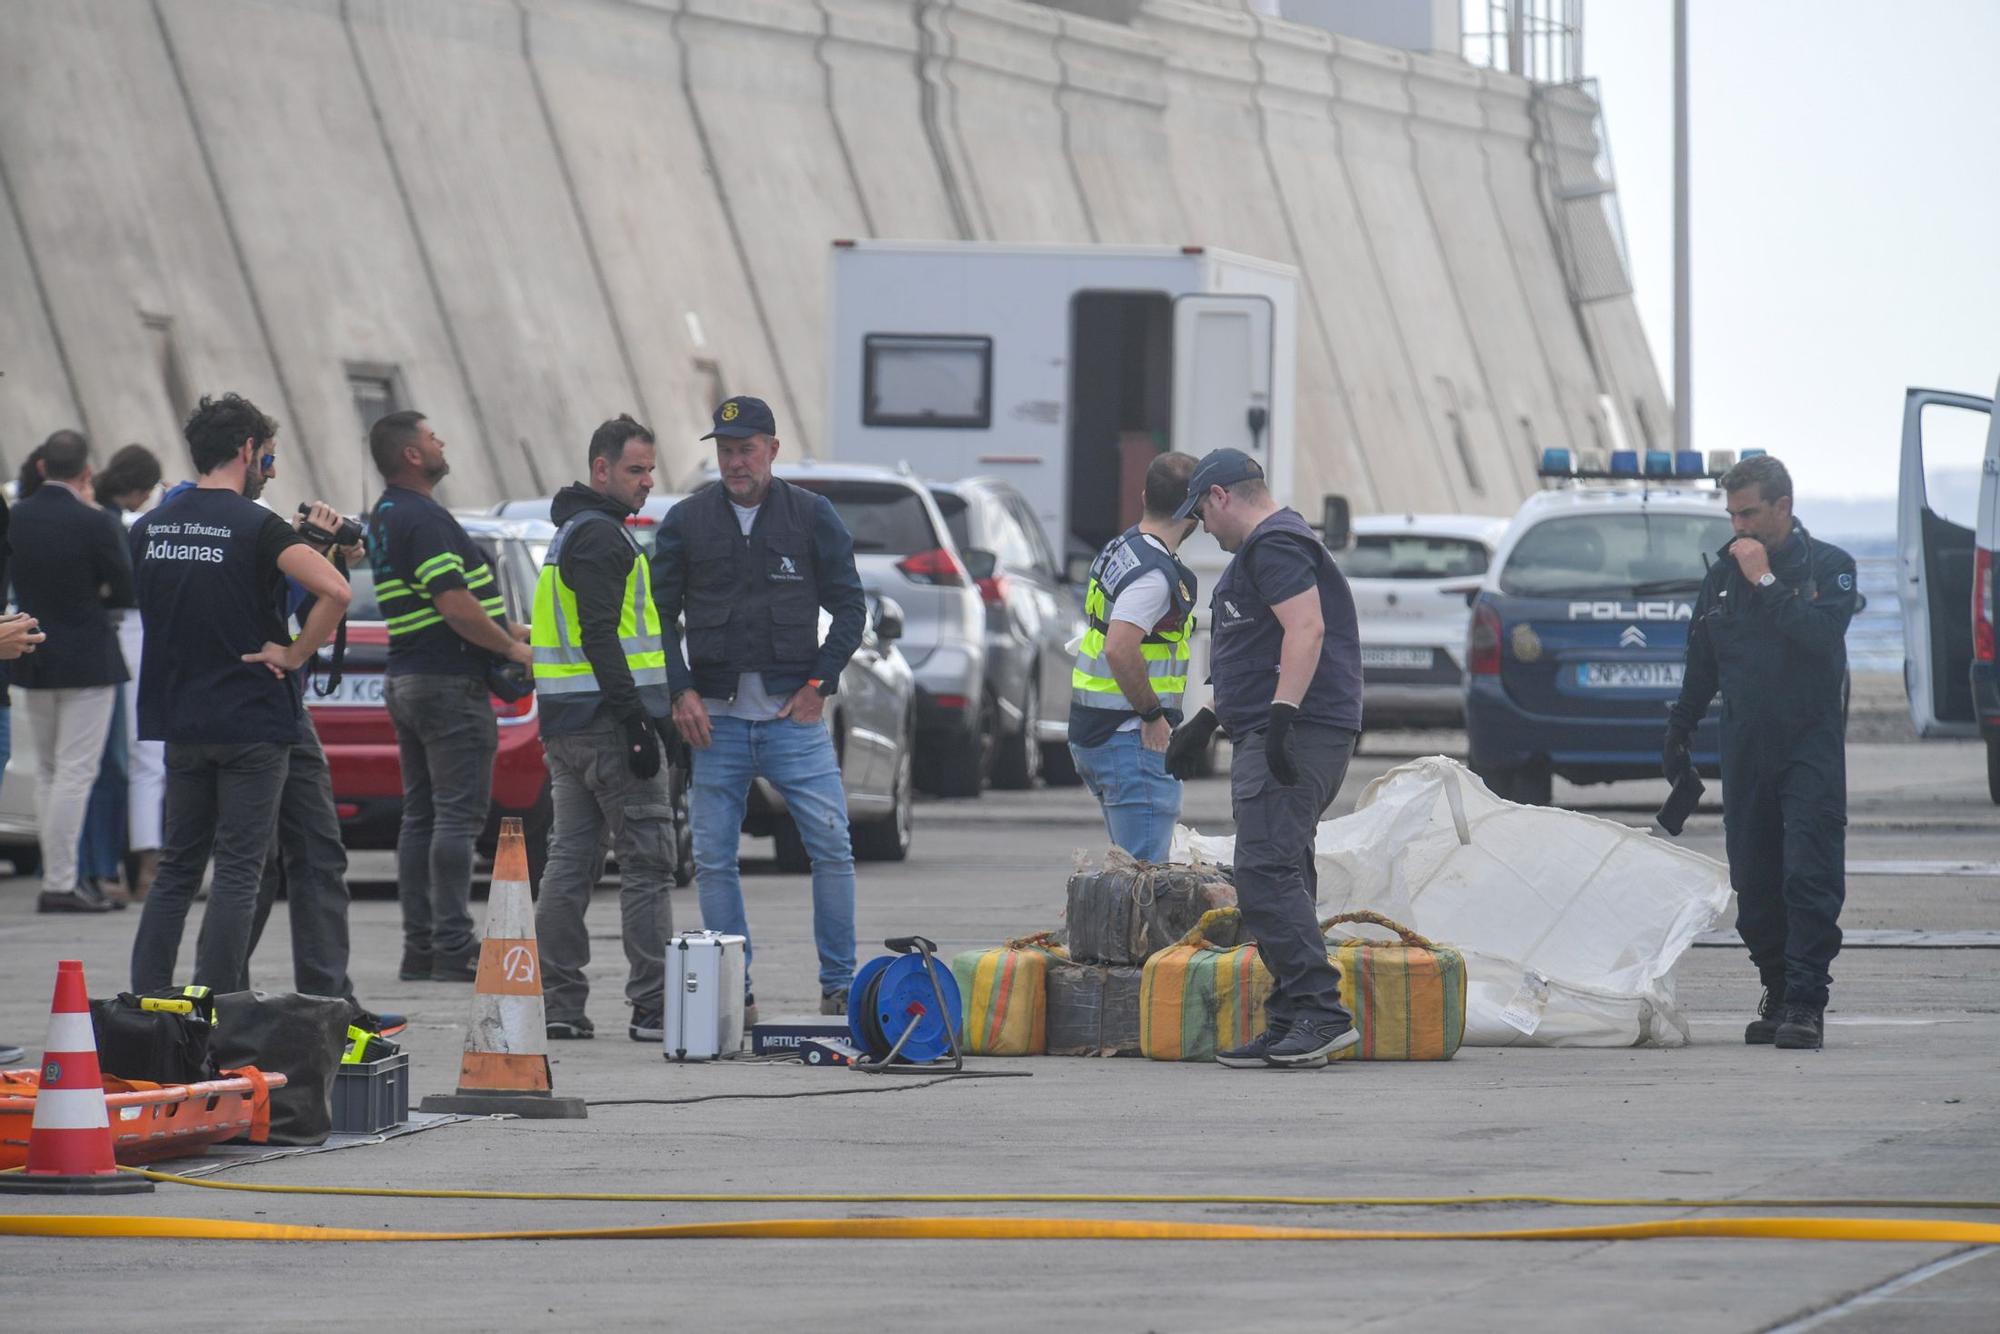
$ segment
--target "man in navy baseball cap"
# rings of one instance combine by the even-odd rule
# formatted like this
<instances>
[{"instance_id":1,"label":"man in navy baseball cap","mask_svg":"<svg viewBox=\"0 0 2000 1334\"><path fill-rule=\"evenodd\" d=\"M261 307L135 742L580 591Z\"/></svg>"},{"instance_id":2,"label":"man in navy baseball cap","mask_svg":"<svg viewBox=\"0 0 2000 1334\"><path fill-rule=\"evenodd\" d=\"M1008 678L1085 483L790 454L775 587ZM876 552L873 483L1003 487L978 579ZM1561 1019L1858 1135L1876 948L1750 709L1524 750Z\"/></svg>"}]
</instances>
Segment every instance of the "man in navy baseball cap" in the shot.
<instances>
[{"instance_id":1,"label":"man in navy baseball cap","mask_svg":"<svg viewBox=\"0 0 2000 1334\"><path fill-rule=\"evenodd\" d=\"M759 436L776 436L775 418L768 404L759 398L748 396L735 396L726 400L715 409L713 416L713 430L703 440L720 438L747 439Z\"/></svg>"},{"instance_id":2,"label":"man in navy baseball cap","mask_svg":"<svg viewBox=\"0 0 2000 1334\"><path fill-rule=\"evenodd\" d=\"M1199 518L1212 489L1226 489L1243 481L1264 479L1265 473L1261 465L1245 452L1234 448L1217 448L1203 456L1190 477L1187 498L1173 516L1177 519Z\"/></svg>"}]
</instances>

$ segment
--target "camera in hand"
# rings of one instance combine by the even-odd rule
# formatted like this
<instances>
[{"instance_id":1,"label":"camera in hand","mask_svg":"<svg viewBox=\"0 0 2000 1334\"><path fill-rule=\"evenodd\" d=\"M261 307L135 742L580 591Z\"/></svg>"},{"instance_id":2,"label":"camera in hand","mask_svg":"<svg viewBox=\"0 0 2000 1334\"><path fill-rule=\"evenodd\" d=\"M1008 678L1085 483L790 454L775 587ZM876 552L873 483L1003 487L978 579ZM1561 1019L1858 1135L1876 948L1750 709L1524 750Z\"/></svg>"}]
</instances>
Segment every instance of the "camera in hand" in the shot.
<instances>
[{"instance_id":1,"label":"camera in hand","mask_svg":"<svg viewBox=\"0 0 2000 1334\"><path fill-rule=\"evenodd\" d=\"M358 520L343 516L337 529L328 529L312 522L309 517L312 505L302 502L298 508L300 534L313 544L325 548L350 546L363 540L364 532Z\"/></svg>"}]
</instances>

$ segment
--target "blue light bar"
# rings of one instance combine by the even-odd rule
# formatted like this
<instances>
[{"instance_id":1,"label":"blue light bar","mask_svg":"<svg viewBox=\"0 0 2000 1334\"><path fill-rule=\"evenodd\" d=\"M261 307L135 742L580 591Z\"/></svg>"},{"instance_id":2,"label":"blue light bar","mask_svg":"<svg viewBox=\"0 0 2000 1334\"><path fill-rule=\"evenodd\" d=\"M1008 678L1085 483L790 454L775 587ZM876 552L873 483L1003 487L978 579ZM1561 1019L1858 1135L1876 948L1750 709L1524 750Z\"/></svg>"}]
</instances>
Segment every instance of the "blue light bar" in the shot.
<instances>
[{"instance_id":1,"label":"blue light bar","mask_svg":"<svg viewBox=\"0 0 2000 1334\"><path fill-rule=\"evenodd\" d=\"M1686 450L1675 453L1675 473L1680 476L1703 476L1703 457L1700 451Z\"/></svg>"},{"instance_id":2,"label":"blue light bar","mask_svg":"<svg viewBox=\"0 0 2000 1334\"><path fill-rule=\"evenodd\" d=\"M1544 448L1541 453L1540 473L1545 476L1551 475L1566 476L1573 473L1571 450L1564 448Z\"/></svg>"},{"instance_id":3,"label":"blue light bar","mask_svg":"<svg viewBox=\"0 0 2000 1334\"><path fill-rule=\"evenodd\" d=\"M1769 453L1767 450L1760 448L1748 448L1741 451L1739 457L1743 460L1747 460L1751 458L1765 456Z\"/></svg>"},{"instance_id":4,"label":"blue light bar","mask_svg":"<svg viewBox=\"0 0 2000 1334\"><path fill-rule=\"evenodd\" d=\"M1663 450L1647 450L1645 456L1645 472L1648 477L1664 477L1671 476L1673 472L1673 462L1671 452Z\"/></svg>"},{"instance_id":5,"label":"blue light bar","mask_svg":"<svg viewBox=\"0 0 2000 1334\"><path fill-rule=\"evenodd\" d=\"M1611 453L1610 472L1615 476L1635 477L1639 476L1639 462L1637 452L1632 450L1616 450Z\"/></svg>"}]
</instances>

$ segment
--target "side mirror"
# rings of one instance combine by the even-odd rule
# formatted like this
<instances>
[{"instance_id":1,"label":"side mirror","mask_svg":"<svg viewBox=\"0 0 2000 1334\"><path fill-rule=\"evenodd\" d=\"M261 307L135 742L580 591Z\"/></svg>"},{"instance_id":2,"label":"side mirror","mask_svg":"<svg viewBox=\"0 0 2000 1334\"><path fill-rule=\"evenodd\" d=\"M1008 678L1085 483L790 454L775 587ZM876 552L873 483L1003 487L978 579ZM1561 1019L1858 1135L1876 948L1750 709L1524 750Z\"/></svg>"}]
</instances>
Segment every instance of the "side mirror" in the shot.
<instances>
[{"instance_id":1,"label":"side mirror","mask_svg":"<svg viewBox=\"0 0 2000 1334\"><path fill-rule=\"evenodd\" d=\"M875 612L875 633L878 640L885 646L901 638L904 632L904 611L894 599L885 596L880 599Z\"/></svg>"},{"instance_id":2,"label":"side mirror","mask_svg":"<svg viewBox=\"0 0 2000 1334\"><path fill-rule=\"evenodd\" d=\"M1064 565L1063 578L1065 583L1080 587L1087 582L1090 569L1096 558L1092 553L1078 551L1070 553Z\"/></svg>"},{"instance_id":3,"label":"side mirror","mask_svg":"<svg viewBox=\"0 0 2000 1334\"><path fill-rule=\"evenodd\" d=\"M1329 494L1322 497L1322 540L1330 550L1338 552L1347 548L1351 541L1351 509L1347 498L1341 495Z\"/></svg>"},{"instance_id":4,"label":"side mirror","mask_svg":"<svg viewBox=\"0 0 2000 1334\"><path fill-rule=\"evenodd\" d=\"M969 577L975 582L992 578L997 568L997 555L989 550L973 547L962 548L961 554Z\"/></svg>"}]
</instances>

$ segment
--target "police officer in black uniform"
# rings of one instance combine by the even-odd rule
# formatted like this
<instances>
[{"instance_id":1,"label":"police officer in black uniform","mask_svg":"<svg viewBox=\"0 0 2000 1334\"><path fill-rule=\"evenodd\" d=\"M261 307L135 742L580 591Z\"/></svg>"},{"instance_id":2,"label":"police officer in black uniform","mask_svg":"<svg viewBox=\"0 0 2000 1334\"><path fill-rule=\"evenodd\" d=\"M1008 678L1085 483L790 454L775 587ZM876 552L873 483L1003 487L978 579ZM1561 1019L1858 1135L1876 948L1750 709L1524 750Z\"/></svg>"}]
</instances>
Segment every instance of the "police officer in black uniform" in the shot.
<instances>
[{"instance_id":1,"label":"police officer in black uniform","mask_svg":"<svg viewBox=\"0 0 2000 1334\"><path fill-rule=\"evenodd\" d=\"M138 993L170 988L188 910L212 851L215 869L192 981L215 989L239 986L245 972L263 862L273 837L290 751L299 734L304 711L296 673L328 639L351 602L348 582L279 515L254 503L276 462L276 423L235 393L202 400L183 431L201 481L140 519L129 535L144 636L138 703L139 736L165 743L164 847L152 892L148 894L132 951L132 987ZM318 600L294 641L284 628L287 575Z\"/></svg>"},{"instance_id":2,"label":"police officer in black uniform","mask_svg":"<svg viewBox=\"0 0 2000 1334\"><path fill-rule=\"evenodd\" d=\"M1738 929L1763 980L1758 1018L1746 1028L1745 1042L1797 1049L1820 1049L1832 961L1843 939L1837 922L1844 899L1846 629L1858 606L1854 560L1847 552L1811 537L1795 519L1789 471L1774 457L1758 456L1742 461L1721 478L1736 536L1711 566L1695 605L1681 695L1671 711L1663 755L1664 772L1675 783L1691 768L1690 746L1696 727L1719 690L1723 697L1721 729L1725 837L1732 883L1738 895Z\"/></svg>"},{"instance_id":3,"label":"police officer in black uniform","mask_svg":"<svg viewBox=\"0 0 2000 1334\"><path fill-rule=\"evenodd\" d=\"M1176 777L1188 778L1218 726L1232 742L1231 793L1236 830L1234 879L1243 920L1275 982L1267 1003L1268 1029L1239 1048L1218 1053L1218 1063L1231 1068L1316 1068L1359 1038L1341 1001L1339 972L1329 961L1317 920L1313 846L1317 823L1341 786L1362 721L1358 627L1350 589L1330 554L1297 511L1279 506L1267 490L1261 465L1240 450L1224 448L1207 454L1194 472L1179 517L1195 516L1234 558L1217 585L1211 603L1213 704L1175 730L1166 763Z\"/></svg>"}]
</instances>

